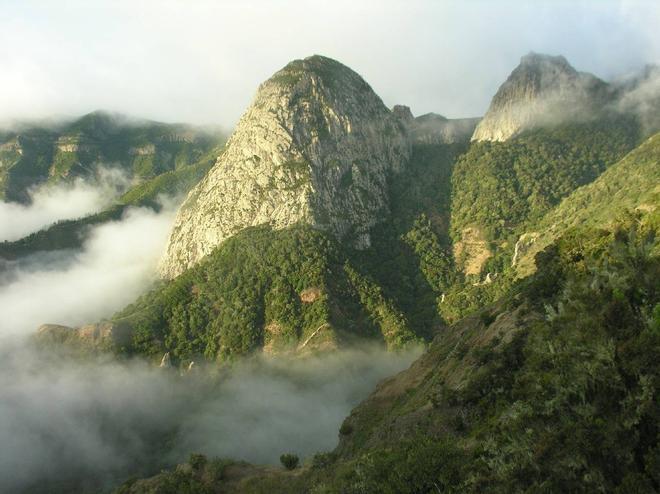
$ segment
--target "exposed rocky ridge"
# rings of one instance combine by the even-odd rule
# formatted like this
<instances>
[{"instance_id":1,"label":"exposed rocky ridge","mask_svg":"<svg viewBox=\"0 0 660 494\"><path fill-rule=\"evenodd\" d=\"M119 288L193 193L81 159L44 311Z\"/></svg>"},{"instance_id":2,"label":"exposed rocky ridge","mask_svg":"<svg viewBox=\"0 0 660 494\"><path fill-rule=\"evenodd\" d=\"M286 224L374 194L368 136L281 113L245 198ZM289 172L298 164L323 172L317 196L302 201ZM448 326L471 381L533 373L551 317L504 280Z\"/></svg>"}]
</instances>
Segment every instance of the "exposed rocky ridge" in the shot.
<instances>
[{"instance_id":1,"label":"exposed rocky ridge","mask_svg":"<svg viewBox=\"0 0 660 494\"><path fill-rule=\"evenodd\" d=\"M607 84L591 74L576 71L563 56L552 56L533 53L521 57L521 62L497 91L486 114L477 126L472 137L472 141L504 141L524 131L535 127L562 123L568 121L579 121L587 119L602 109L613 98L613 91Z\"/></svg>"},{"instance_id":2,"label":"exposed rocky ridge","mask_svg":"<svg viewBox=\"0 0 660 494\"><path fill-rule=\"evenodd\" d=\"M410 138L413 144L426 144L430 145L463 143L468 142L481 118L472 118L450 119L435 113L430 113L416 117L413 116L409 107L401 105L395 105L392 110L395 115L403 122L409 133Z\"/></svg>"},{"instance_id":3,"label":"exposed rocky ridge","mask_svg":"<svg viewBox=\"0 0 660 494\"><path fill-rule=\"evenodd\" d=\"M330 232L340 239L347 238L359 249L370 245L369 230L388 213L387 178L390 173L400 171L410 157L410 146L403 127L364 80L359 75L336 61L318 55L292 62L261 85L253 102L241 119L223 154L200 184L192 190L178 213L160 270L162 277L172 278L195 264L231 235L249 226L268 224L277 229L301 222Z\"/></svg>"}]
</instances>

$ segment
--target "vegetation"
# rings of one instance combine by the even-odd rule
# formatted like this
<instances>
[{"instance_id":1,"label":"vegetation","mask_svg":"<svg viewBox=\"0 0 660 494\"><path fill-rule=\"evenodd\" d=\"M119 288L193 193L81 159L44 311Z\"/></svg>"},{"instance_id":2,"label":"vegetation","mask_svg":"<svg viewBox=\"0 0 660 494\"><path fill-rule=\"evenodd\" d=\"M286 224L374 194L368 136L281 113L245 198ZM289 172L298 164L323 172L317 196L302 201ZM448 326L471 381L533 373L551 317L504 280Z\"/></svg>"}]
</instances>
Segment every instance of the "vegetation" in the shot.
<instances>
[{"instance_id":1,"label":"vegetation","mask_svg":"<svg viewBox=\"0 0 660 494\"><path fill-rule=\"evenodd\" d=\"M352 493L405 492L656 492L660 486L658 471L660 452L660 364L660 244L658 240L660 217L629 215L607 230L571 231L538 256L539 272L515 286L509 296L480 315L466 319L437 337L426 355L408 371L383 385L379 399L368 399L348 418L356 432L343 436L333 459L322 458L295 480L257 477L243 483L241 492L287 492L287 487L298 492ZM411 388L401 387L403 382L421 383ZM457 351L463 341L471 351Z\"/></svg>"},{"instance_id":2,"label":"vegetation","mask_svg":"<svg viewBox=\"0 0 660 494\"><path fill-rule=\"evenodd\" d=\"M0 160L3 164L0 176L0 198L7 200L26 201L28 188L46 182L52 183L94 173L99 164L123 168L132 177L150 179L168 171L176 170L200 161L208 151L218 144L220 136L183 125L172 125L155 122L132 122L120 116L101 112L93 112L70 123L51 128L27 127L0 135Z\"/></svg>"},{"instance_id":3,"label":"vegetation","mask_svg":"<svg viewBox=\"0 0 660 494\"><path fill-rule=\"evenodd\" d=\"M459 240L463 229L472 225L478 226L485 234L488 241L516 241L512 235L521 233L525 225L538 220L561 200L577 188L592 181L610 165L618 161L637 144L639 137L638 125L634 120L619 116L614 119L581 124L569 124L554 128L535 130L505 142L477 142L457 161L452 179L451 230L452 238Z\"/></svg>"},{"instance_id":4,"label":"vegetation","mask_svg":"<svg viewBox=\"0 0 660 494\"><path fill-rule=\"evenodd\" d=\"M283 466L288 470L292 470L297 468L299 461L299 457L294 454L287 453L280 456L280 461Z\"/></svg>"},{"instance_id":5,"label":"vegetation","mask_svg":"<svg viewBox=\"0 0 660 494\"><path fill-rule=\"evenodd\" d=\"M264 226L247 229L226 241L202 262L174 280L165 283L116 315L113 319L131 325L134 329L133 342L123 351L157 356L168 350L178 361L200 357L226 360L263 346L272 351L295 351L327 345L335 346L345 336L378 337L392 348L401 347L417 339L395 306L368 280L351 267L349 256L334 239L307 226L298 226L276 232Z\"/></svg>"},{"instance_id":6,"label":"vegetation","mask_svg":"<svg viewBox=\"0 0 660 494\"><path fill-rule=\"evenodd\" d=\"M131 479L125 482L115 490L113 494L145 494L149 493L168 494L212 494L218 491L218 486L226 482L225 469L236 463L230 460L218 459L209 460L202 454L192 454L188 462L181 464L169 471L164 471L153 477L145 479Z\"/></svg>"}]
</instances>

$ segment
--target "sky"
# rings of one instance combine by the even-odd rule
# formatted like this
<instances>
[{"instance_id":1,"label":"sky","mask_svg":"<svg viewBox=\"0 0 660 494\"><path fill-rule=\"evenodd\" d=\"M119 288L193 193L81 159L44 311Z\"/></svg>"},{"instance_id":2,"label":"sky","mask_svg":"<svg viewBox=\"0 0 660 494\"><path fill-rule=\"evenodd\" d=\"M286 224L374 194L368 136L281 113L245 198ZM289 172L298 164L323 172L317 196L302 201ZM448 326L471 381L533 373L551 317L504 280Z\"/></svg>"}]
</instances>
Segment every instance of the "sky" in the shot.
<instances>
[{"instance_id":1,"label":"sky","mask_svg":"<svg viewBox=\"0 0 660 494\"><path fill-rule=\"evenodd\" d=\"M660 3L656 0L517 0L344 0L322 1L300 0L93 0L0 0L0 124L15 120L77 115L99 109L170 122L187 122L232 127L249 104L259 84L291 60L319 53L339 60L360 73L388 105L408 104L416 116L433 111L453 118L483 115L493 94L525 53L531 51L564 55L579 70L589 71L606 80L629 73L648 63L660 63Z\"/></svg>"}]
</instances>

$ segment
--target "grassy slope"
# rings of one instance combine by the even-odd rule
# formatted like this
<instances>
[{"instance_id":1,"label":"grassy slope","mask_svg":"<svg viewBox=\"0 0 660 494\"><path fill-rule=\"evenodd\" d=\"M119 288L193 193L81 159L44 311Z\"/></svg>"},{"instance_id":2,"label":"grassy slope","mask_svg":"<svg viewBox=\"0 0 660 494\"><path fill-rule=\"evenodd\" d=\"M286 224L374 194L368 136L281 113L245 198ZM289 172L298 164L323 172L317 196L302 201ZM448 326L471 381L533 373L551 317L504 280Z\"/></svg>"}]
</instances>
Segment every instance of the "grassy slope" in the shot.
<instances>
[{"instance_id":1,"label":"grassy slope","mask_svg":"<svg viewBox=\"0 0 660 494\"><path fill-rule=\"evenodd\" d=\"M138 493L171 485L196 487L192 492L393 494L444 492L655 492L660 485L660 407L660 291L656 281L660 275L660 215L653 214L642 217L631 217L607 230L570 231L542 254L538 272L516 285L508 296L476 315L465 318L437 336L427 352L407 370L380 383L376 390L354 410L341 427L339 448L330 453L319 453L297 472L209 462L197 457L181 467L146 481L126 483L118 492ZM206 476L206 469L222 466Z\"/></svg>"},{"instance_id":2,"label":"grassy slope","mask_svg":"<svg viewBox=\"0 0 660 494\"><path fill-rule=\"evenodd\" d=\"M428 492L654 492L660 485L660 407L660 291L656 281L660 275L660 219L657 214L625 221L608 230L569 233L544 253L539 271L481 314L464 319L436 337L428 352L412 365L410 369L382 382L348 417L341 428L340 445L333 453L317 455L296 478L258 475L243 480L233 492L415 493Z\"/></svg>"}]
</instances>

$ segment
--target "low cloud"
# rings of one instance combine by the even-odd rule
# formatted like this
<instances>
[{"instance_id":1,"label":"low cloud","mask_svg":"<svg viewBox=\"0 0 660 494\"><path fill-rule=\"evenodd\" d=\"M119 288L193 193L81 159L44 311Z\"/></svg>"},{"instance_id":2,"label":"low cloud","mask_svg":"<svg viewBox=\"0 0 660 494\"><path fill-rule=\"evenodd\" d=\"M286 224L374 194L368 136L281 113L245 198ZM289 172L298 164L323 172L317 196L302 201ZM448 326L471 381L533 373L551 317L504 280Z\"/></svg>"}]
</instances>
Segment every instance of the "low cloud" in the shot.
<instances>
[{"instance_id":1,"label":"low cloud","mask_svg":"<svg viewBox=\"0 0 660 494\"><path fill-rule=\"evenodd\" d=\"M391 354L380 348L370 347L306 359L277 361L256 358L221 372L214 378L202 371L182 376L138 362L97 361L83 362L52 352L41 352L23 345L4 345L0 353L0 492L73 492L85 488L94 492L114 486L131 476L150 476L168 466L185 460L192 451L276 465L281 452L294 452L302 457L336 447L340 423L354 406L370 392L379 380L408 366L418 352Z\"/></svg>"},{"instance_id":2,"label":"low cloud","mask_svg":"<svg viewBox=\"0 0 660 494\"><path fill-rule=\"evenodd\" d=\"M56 348L36 348L30 337L39 325L47 322L73 326L107 317L147 290L155 278L155 270L169 232L175 208L171 203L157 213L149 209L130 208L122 219L93 228L81 250L36 255L6 268L0 280L0 445L0 492L93 492L108 490L132 476L149 476L186 459L193 452L277 465L281 453L294 452L303 458L335 447L341 422L372 389L379 380L408 366L420 351L392 354L379 347L364 347L305 359L279 360L256 356L224 368L208 367L183 375L139 361L118 360L111 356L85 360Z\"/></svg>"},{"instance_id":3,"label":"low cloud","mask_svg":"<svg viewBox=\"0 0 660 494\"><path fill-rule=\"evenodd\" d=\"M421 350L415 349L408 352L392 353L372 345L304 359L282 360L257 359L241 363L223 382L217 394L208 397L201 405L194 418L183 423L176 451L178 458L191 451L201 452L210 456L229 457L262 464L279 464L278 457L285 452L292 452L304 458L318 452L334 449L337 442L337 431L350 410L370 393L378 381L407 367Z\"/></svg>"},{"instance_id":4,"label":"low cloud","mask_svg":"<svg viewBox=\"0 0 660 494\"><path fill-rule=\"evenodd\" d=\"M632 112L638 115L646 133L650 133L660 130L660 115L658 110L660 109L660 66L647 66L644 71L636 74L629 80L623 84L627 90L622 97L619 103L620 110L627 112Z\"/></svg>"},{"instance_id":5,"label":"low cloud","mask_svg":"<svg viewBox=\"0 0 660 494\"><path fill-rule=\"evenodd\" d=\"M145 208L130 208L121 220L107 223L92 229L81 251L63 252L32 256L11 267L3 275L4 284L0 285L0 308L2 315L0 322L0 336L32 334L42 323L53 323L73 326L96 321L111 314L131 302L150 286L155 278L155 268L164 248L174 214L174 205L170 204L158 212Z\"/></svg>"},{"instance_id":6,"label":"low cloud","mask_svg":"<svg viewBox=\"0 0 660 494\"><path fill-rule=\"evenodd\" d=\"M59 220L74 219L99 211L107 207L128 184L128 178L121 170L100 167L92 180L77 179L71 183L65 183L52 186L43 186L30 191L30 203L26 205L12 202L0 202L0 241L11 241L16 240L50 225Z\"/></svg>"}]
</instances>

